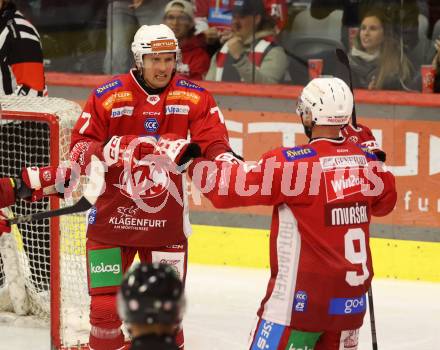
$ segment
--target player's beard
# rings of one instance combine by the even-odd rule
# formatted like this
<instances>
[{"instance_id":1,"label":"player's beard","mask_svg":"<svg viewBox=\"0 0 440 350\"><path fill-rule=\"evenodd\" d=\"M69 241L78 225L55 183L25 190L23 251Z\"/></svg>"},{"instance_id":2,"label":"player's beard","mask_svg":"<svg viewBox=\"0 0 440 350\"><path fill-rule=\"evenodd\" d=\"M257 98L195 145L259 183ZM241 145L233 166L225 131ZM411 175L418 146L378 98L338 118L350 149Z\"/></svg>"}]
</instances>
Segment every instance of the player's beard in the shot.
<instances>
[{"instance_id":1,"label":"player's beard","mask_svg":"<svg viewBox=\"0 0 440 350\"><path fill-rule=\"evenodd\" d=\"M313 127L307 126L303 124L305 134L310 140L312 137L312 128Z\"/></svg>"}]
</instances>

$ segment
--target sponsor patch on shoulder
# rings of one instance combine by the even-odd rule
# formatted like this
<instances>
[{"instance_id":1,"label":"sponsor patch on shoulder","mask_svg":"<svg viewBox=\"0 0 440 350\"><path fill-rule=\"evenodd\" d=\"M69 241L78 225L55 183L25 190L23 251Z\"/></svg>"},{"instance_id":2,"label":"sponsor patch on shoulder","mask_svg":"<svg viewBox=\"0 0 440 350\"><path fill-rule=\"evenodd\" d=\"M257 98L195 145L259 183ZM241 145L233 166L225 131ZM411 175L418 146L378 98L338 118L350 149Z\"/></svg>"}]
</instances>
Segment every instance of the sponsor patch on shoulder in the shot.
<instances>
[{"instance_id":1,"label":"sponsor patch on shoulder","mask_svg":"<svg viewBox=\"0 0 440 350\"><path fill-rule=\"evenodd\" d=\"M187 80L181 79L177 81L176 85L178 86L187 88L199 91L203 91L206 90L202 87L194 83Z\"/></svg>"},{"instance_id":2,"label":"sponsor patch on shoulder","mask_svg":"<svg viewBox=\"0 0 440 350\"><path fill-rule=\"evenodd\" d=\"M119 87L123 86L122 82L118 79L104 84L97 88L96 87L95 94L97 97L101 97L103 95L107 92L115 89Z\"/></svg>"},{"instance_id":3,"label":"sponsor patch on shoulder","mask_svg":"<svg viewBox=\"0 0 440 350\"><path fill-rule=\"evenodd\" d=\"M377 156L369 149L369 147L359 145L359 146L366 156L368 158L372 160L378 160Z\"/></svg>"},{"instance_id":4,"label":"sponsor patch on shoulder","mask_svg":"<svg viewBox=\"0 0 440 350\"><path fill-rule=\"evenodd\" d=\"M295 148L286 149L282 151L282 152L284 156L287 161L294 161L298 159L307 158L312 157L317 155L317 153L313 148L309 147L293 147Z\"/></svg>"}]
</instances>

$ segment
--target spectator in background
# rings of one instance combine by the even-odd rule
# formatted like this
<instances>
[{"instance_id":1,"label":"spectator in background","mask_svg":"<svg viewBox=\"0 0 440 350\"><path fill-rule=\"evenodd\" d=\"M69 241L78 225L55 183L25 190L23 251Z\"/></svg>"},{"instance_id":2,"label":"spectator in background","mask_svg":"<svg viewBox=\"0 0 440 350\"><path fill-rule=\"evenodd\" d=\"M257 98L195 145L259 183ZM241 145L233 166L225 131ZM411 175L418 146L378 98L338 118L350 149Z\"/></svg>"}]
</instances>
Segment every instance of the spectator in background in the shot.
<instances>
[{"instance_id":1,"label":"spectator in background","mask_svg":"<svg viewBox=\"0 0 440 350\"><path fill-rule=\"evenodd\" d=\"M203 33L207 45L207 49L212 57L221 47L220 38L220 34L226 31L230 31L232 16L230 13L231 0L194 0L195 18L196 35L197 34Z\"/></svg>"},{"instance_id":2,"label":"spectator in background","mask_svg":"<svg viewBox=\"0 0 440 350\"><path fill-rule=\"evenodd\" d=\"M203 33L210 50L213 54L221 47L220 42L220 35L225 31L229 32L231 29L232 16L230 12L232 2L229 0L193 0L195 8L195 12L196 34ZM275 20L277 32L282 30L287 20L287 0L263 0L264 5L267 13Z\"/></svg>"},{"instance_id":3,"label":"spectator in background","mask_svg":"<svg viewBox=\"0 0 440 350\"><path fill-rule=\"evenodd\" d=\"M43 96L47 95L47 90L45 86L45 82L43 62L43 56L40 37L36 29L18 10L14 2L9 0L0 0L0 61L0 65L2 80L2 85L0 89L0 94L10 94L34 96Z\"/></svg>"},{"instance_id":4,"label":"spectator in background","mask_svg":"<svg viewBox=\"0 0 440 350\"><path fill-rule=\"evenodd\" d=\"M230 8L231 2L230 0L194 0L195 13L195 17L197 32L204 32L209 29L211 29L211 33L218 39L218 32L221 32L225 30L229 30L231 25L232 17L229 12ZM210 38L209 32L206 38Z\"/></svg>"},{"instance_id":5,"label":"spectator in background","mask_svg":"<svg viewBox=\"0 0 440 350\"><path fill-rule=\"evenodd\" d=\"M191 79L202 80L209 68L210 62L210 57L206 49L206 43L203 34L195 35L195 27L193 6L190 2L183 0L173 0L166 5L164 19L164 23L172 29L178 41L181 52L181 61L177 66L177 72Z\"/></svg>"},{"instance_id":6,"label":"spectator in background","mask_svg":"<svg viewBox=\"0 0 440 350\"><path fill-rule=\"evenodd\" d=\"M132 338L131 350L141 350L145 349L158 350L175 350L179 349L174 339L180 324L185 306L185 299L183 291L183 285L173 267L169 265L156 263L152 264L140 263L133 267L125 276L117 296L118 314L125 324Z\"/></svg>"},{"instance_id":7,"label":"spectator in background","mask_svg":"<svg viewBox=\"0 0 440 350\"><path fill-rule=\"evenodd\" d=\"M407 51L416 46L418 41L418 20L419 8L416 0L324 0L311 0L311 15L317 19L322 19L326 17L335 10L339 9L343 11L342 19L341 42L345 45L347 49L350 49L350 28L359 28L362 19L367 11L372 8L381 8L393 26L393 30L397 37L402 36L404 46Z\"/></svg>"},{"instance_id":8,"label":"spectator in background","mask_svg":"<svg viewBox=\"0 0 440 350\"><path fill-rule=\"evenodd\" d=\"M108 4L107 13L107 29L106 52L104 63L104 72L107 74L121 74L126 72L134 65L131 58L130 47L131 41L136 30L142 25L160 24L163 17L163 12L167 2L166 0L110 0Z\"/></svg>"},{"instance_id":9,"label":"spectator in background","mask_svg":"<svg viewBox=\"0 0 440 350\"><path fill-rule=\"evenodd\" d=\"M226 33L222 38L225 43L217 54L212 58L210 68L205 80L226 81L231 81L253 83L279 83L283 81L284 75L288 65L288 59L283 48L275 43L275 25L274 21L266 11L262 0L235 0L232 10L232 29L231 33Z\"/></svg>"},{"instance_id":10,"label":"spectator in background","mask_svg":"<svg viewBox=\"0 0 440 350\"><path fill-rule=\"evenodd\" d=\"M359 31L354 39L353 47L349 56L353 75L353 84L354 88L374 89L397 90L403 89L412 79L413 70L412 65L404 53L401 52L399 43L394 36L391 26L386 20L384 12L379 9L372 9L361 19L361 26Z\"/></svg>"},{"instance_id":11,"label":"spectator in background","mask_svg":"<svg viewBox=\"0 0 440 350\"><path fill-rule=\"evenodd\" d=\"M419 0L419 4L420 14L425 16L428 20L428 29L426 34L427 34L428 39L432 40L433 39L433 33L435 25L440 19L440 2L437 0Z\"/></svg>"},{"instance_id":12,"label":"spectator in background","mask_svg":"<svg viewBox=\"0 0 440 350\"><path fill-rule=\"evenodd\" d=\"M434 46L436 50L436 53L431 64L435 67L436 71L434 86L434 92L439 93L440 91L440 36L439 38L435 40Z\"/></svg>"}]
</instances>

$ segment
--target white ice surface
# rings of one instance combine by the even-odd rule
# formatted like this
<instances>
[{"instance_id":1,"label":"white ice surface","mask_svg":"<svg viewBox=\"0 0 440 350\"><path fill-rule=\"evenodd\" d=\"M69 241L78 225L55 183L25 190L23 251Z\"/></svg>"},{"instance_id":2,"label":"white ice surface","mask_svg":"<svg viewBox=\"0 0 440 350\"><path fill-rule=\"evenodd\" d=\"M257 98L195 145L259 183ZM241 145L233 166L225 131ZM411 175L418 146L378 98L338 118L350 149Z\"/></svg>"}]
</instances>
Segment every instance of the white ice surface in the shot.
<instances>
[{"instance_id":1,"label":"white ice surface","mask_svg":"<svg viewBox=\"0 0 440 350\"><path fill-rule=\"evenodd\" d=\"M264 294L267 282L268 274L267 270L191 265L188 272L187 285L188 306L184 323L186 344L185 350L245 350L249 333L254 323L255 313ZM411 350L418 349L435 350L440 349L440 283L408 282L385 280L375 280L373 286L378 342L380 350ZM21 349L45 350L49 349L49 330L44 328L16 326L0 324L0 350ZM371 350L370 322L367 316L364 326L361 330L359 350Z\"/></svg>"}]
</instances>

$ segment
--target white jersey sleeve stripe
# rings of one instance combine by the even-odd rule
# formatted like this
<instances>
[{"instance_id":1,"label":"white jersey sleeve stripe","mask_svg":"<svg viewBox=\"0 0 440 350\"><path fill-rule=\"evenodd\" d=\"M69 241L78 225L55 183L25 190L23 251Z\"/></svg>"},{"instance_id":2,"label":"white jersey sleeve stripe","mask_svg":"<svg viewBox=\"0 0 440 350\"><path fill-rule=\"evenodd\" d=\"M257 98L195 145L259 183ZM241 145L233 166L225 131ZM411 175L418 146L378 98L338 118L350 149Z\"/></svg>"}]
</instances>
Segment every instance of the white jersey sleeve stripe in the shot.
<instances>
[{"instance_id":1,"label":"white jersey sleeve stripe","mask_svg":"<svg viewBox=\"0 0 440 350\"><path fill-rule=\"evenodd\" d=\"M38 42L39 44L40 42L39 38L35 35L27 33L27 32L20 31L20 34L21 38L24 38L33 40Z\"/></svg>"},{"instance_id":2,"label":"white jersey sleeve stripe","mask_svg":"<svg viewBox=\"0 0 440 350\"><path fill-rule=\"evenodd\" d=\"M16 24L25 26L31 28L35 33L38 37L38 32L36 28L27 20L23 18L16 18L15 20Z\"/></svg>"},{"instance_id":3,"label":"white jersey sleeve stripe","mask_svg":"<svg viewBox=\"0 0 440 350\"><path fill-rule=\"evenodd\" d=\"M5 27L1 33L0 36L0 48L3 48L5 41L9 32L9 31L8 27Z\"/></svg>"},{"instance_id":4,"label":"white jersey sleeve stripe","mask_svg":"<svg viewBox=\"0 0 440 350\"><path fill-rule=\"evenodd\" d=\"M284 325L290 325L295 292L301 246L301 237L298 228L298 223L290 208L285 204L281 204L278 209L278 215L279 221L276 248L276 256L278 268L278 272L275 281L274 287L270 296L264 307L263 317L265 320Z\"/></svg>"}]
</instances>

